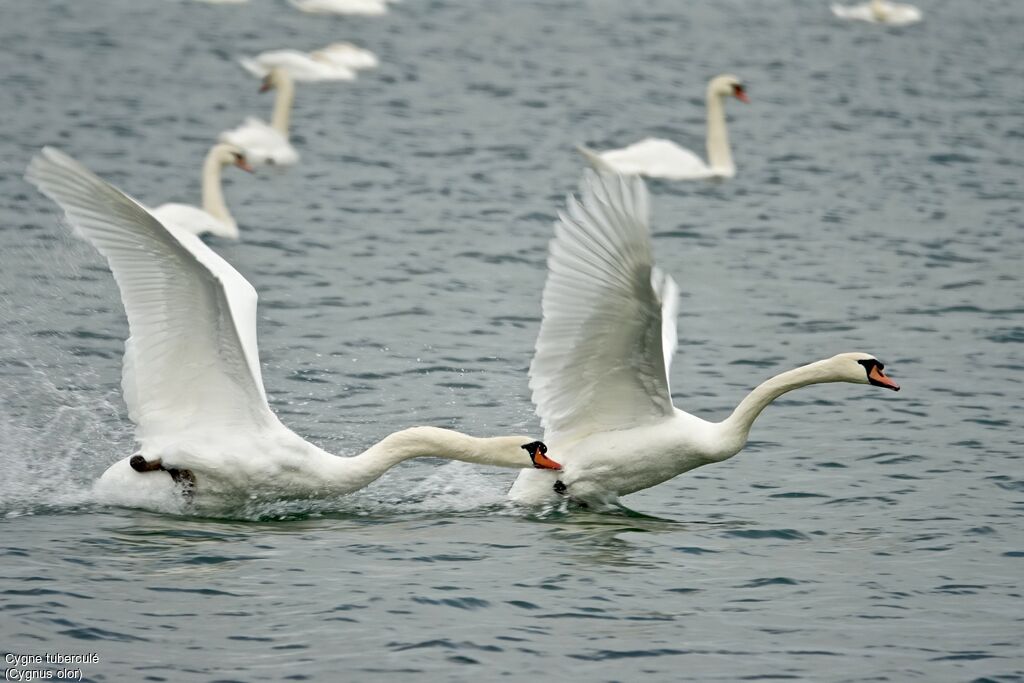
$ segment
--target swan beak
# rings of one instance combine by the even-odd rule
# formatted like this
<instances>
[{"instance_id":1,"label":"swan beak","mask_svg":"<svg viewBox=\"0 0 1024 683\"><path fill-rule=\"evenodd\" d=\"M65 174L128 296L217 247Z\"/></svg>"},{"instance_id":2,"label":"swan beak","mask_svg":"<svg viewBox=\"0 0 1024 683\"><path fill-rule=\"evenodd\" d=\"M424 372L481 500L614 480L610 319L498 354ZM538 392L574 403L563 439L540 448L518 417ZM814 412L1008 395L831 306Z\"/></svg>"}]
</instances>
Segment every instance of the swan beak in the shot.
<instances>
[{"instance_id":1,"label":"swan beak","mask_svg":"<svg viewBox=\"0 0 1024 683\"><path fill-rule=\"evenodd\" d=\"M539 451L538 450L532 459L534 467L538 469L561 470L562 466L558 463Z\"/></svg>"},{"instance_id":2,"label":"swan beak","mask_svg":"<svg viewBox=\"0 0 1024 683\"><path fill-rule=\"evenodd\" d=\"M746 93L741 87L735 90L734 94L737 99L746 104L751 103Z\"/></svg>"},{"instance_id":3,"label":"swan beak","mask_svg":"<svg viewBox=\"0 0 1024 683\"><path fill-rule=\"evenodd\" d=\"M235 165L246 172L253 173L254 171L253 167L243 158L236 160Z\"/></svg>"},{"instance_id":4,"label":"swan beak","mask_svg":"<svg viewBox=\"0 0 1024 683\"><path fill-rule=\"evenodd\" d=\"M262 93L266 92L273 88L273 85L269 76L263 80L259 89L259 92Z\"/></svg>"},{"instance_id":5,"label":"swan beak","mask_svg":"<svg viewBox=\"0 0 1024 683\"><path fill-rule=\"evenodd\" d=\"M883 372L877 364L871 368L868 374L870 382L875 385L890 389L896 391L900 391L900 386Z\"/></svg>"}]
</instances>

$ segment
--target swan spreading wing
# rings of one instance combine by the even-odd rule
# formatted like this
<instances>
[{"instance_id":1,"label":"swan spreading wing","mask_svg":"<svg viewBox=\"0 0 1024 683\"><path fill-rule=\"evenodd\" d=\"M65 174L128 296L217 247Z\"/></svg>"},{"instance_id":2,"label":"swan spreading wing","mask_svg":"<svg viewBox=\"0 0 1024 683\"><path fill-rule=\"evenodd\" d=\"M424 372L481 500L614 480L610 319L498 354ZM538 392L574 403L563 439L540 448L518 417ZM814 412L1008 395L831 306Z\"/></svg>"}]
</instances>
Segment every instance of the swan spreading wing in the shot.
<instances>
[{"instance_id":1,"label":"swan spreading wing","mask_svg":"<svg viewBox=\"0 0 1024 683\"><path fill-rule=\"evenodd\" d=\"M57 149L45 148L30 163L26 178L65 210L68 222L90 241L107 260L120 289L131 335L126 344L122 381L124 396L140 442L155 438L237 430L255 430L280 425L267 403L262 383L256 339L256 292L245 278L195 236L174 227L165 227L145 208Z\"/></svg>"},{"instance_id":2,"label":"swan spreading wing","mask_svg":"<svg viewBox=\"0 0 1024 683\"><path fill-rule=\"evenodd\" d=\"M549 274L542 298L543 318L530 371L531 394L549 441L581 437L590 433L630 427L673 415L668 376L676 341L677 287L673 279L653 266L648 223L648 195L643 180L587 171L581 188L582 202L569 196L567 214L559 214L548 262Z\"/></svg>"}]
</instances>

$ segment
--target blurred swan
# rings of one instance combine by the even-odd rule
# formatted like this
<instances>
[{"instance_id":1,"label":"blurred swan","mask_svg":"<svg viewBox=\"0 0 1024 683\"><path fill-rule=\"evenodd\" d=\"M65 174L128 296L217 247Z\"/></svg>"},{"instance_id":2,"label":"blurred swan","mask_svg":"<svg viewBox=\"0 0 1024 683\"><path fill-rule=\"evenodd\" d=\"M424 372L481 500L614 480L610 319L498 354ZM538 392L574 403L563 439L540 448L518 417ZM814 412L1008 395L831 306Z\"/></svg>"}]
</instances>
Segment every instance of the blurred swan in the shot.
<instances>
[{"instance_id":1,"label":"blurred swan","mask_svg":"<svg viewBox=\"0 0 1024 683\"><path fill-rule=\"evenodd\" d=\"M659 484L693 468L729 459L743 448L754 420L768 404L788 391L822 382L851 382L899 390L899 386L883 372L883 364L867 353L844 353L779 374L756 387L723 422L710 422L673 407L669 384L670 366L677 342L678 287L672 278L654 266L648 223L648 196L642 179L585 172L581 202L572 197L556 225L548 262L549 274L542 297L542 321L530 370L530 388L548 442L564 468L560 473L522 472L509 492L514 501L531 504L555 502L566 497L609 504L621 496Z\"/></svg>"},{"instance_id":2,"label":"blurred swan","mask_svg":"<svg viewBox=\"0 0 1024 683\"><path fill-rule=\"evenodd\" d=\"M204 161L202 175L202 208L178 203L165 203L150 212L162 223L196 235L210 233L224 238L237 239L239 234L237 224L227 209L222 190L221 172L224 167L232 164L246 171L252 171L241 149L233 145L218 143L210 149Z\"/></svg>"},{"instance_id":3,"label":"blurred swan","mask_svg":"<svg viewBox=\"0 0 1024 683\"><path fill-rule=\"evenodd\" d=\"M735 75L725 74L710 79L707 89L707 163L693 152L667 140L654 138L648 138L625 148L600 152L579 145L578 149L592 166L599 171L610 171L627 175L638 175L675 180L718 179L734 177L735 171L727 135L723 101L725 97L732 96L745 103L749 102L744 86Z\"/></svg>"},{"instance_id":4,"label":"blurred swan","mask_svg":"<svg viewBox=\"0 0 1024 683\"><path fill-rule=\"evenodd\" d=\"M277 93L270 125L257 118L249 116L241 126L221 133L219 137L220 141L240 147L251 165L293 165L299 161L299 155L289 141L289 124L295 89L293 80L286 69L276 67L271 69L261 85L260 92L265 92L276 87Z\"/></svg>"},{"instance_id":5,"label":"blurred swan","mask_svg":"<svg viewBox=\"0 0 1024 683\"><path fill-rule=\"evenodd\" d=\"M325 14L349 14L373 16L385 14L388 9L387 0L288 0L292 5L303 12Z\"/></svg>"},{"instance_id":6,"label":"blurred swan","mask_svg":"<svg viewBox=\"0 0 1024 683\"><path fill-rule=\"evenodd\" d=\"M95 246L106 259L118 285L130 328L123 361L122 390L141 450L111 466L98 481L96 491L106 502L166 510L181 510L183 501L199 509L232 501L340 495L362 488L402 461L416 457L431 456L506 467L559 467L546 456L546 446L525 436L477 438L440 428L416 427L393 433L356 457L337 457L311 444L284 426L270 409L262 382L256 336L256 292L244 277L194 235L159 221L145 208L61 152L46 147L31 161L26 178L65 210L67 221Z\"/></svg>"},{"instance_id":7,"label":"blurred swan","mask_svg":"<svg viewBox=\"0 0 1024 683\"><path fill-rule=\"evenodd\" d=\"M922 18L922 13L917 7L907 4L892 3L885 0L873 0L861 5L846 6L835 4L831 6L832 12L839 18L900 26L919 22Z\"/></svg>"},{"instance_id":8,"label":"blurred swan","mask_svg":"<svg viewBox=\"0 0 1024 683\"><path fill-rule=\"evenodd\" d=\"M358 70L373 68L379 65L379 61L374 53L349 43L335 43L308 53L295 50L275 50L263 52L253 57L243 57L239 61L242 66L253 75L262 78L267 76L272 68L278 67L288 71L293 80L307 82L333 80L351 81L356 78Z\"/></svg>"}]
</instances>

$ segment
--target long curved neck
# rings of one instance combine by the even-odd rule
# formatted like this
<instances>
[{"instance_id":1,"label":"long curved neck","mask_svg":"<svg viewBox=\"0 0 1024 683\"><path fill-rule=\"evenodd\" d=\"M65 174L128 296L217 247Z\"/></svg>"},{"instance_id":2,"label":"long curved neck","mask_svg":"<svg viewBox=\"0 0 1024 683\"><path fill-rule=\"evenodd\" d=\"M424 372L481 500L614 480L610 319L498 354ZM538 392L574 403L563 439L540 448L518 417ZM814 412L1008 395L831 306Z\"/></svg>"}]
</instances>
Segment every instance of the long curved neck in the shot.
<instances>
[{"instance_id":1,"label":"long curved neck","mask_svg":"<svg viewBox=\"0 0 1024 683\"><path fill-rule=\"evenodd\" d=\"M730 416L720 423L720 441L723 446L723 452L718 459L724 459L736 454L746 444L751 426L766 406L782 395L795 389L813 384L830 382L843 381L827 368L828 360L822 360L777 375L765 381L748 394L739 404Z\"/></svg>"},{"instance_id":2,"label":"long curved neck","mask_svg":"<svg viewBox=\"0 0 1024 683\"><path fill-rule=\"evenodd\" d=\"M713 91L709 88L707 95L707 143L708 164L712 170L721 172L728 175L734 174L735 170L730 148L726 127L723 97Z\"/></svg>"},{"instance_id":3,"label":"long curved neck","mask_svg":"<svg viewBox=\"0 0 1024 683\"><path fill-rule=\"evenodd\" d=\"M218 219L227 223L234 224L234 220L227 208L222 191L221 174L223 166L217 155L215 147L208 154L204 162L202 178L202 206L203 210Z\"/></svg>"},{"instance_id":4,"label":"long curved neck","mask_svg":"<svg viewBox=\"0 0 1024 683\"><path fill-rule=\"evenodd\" d=\"M290 115L293 103L295 90L293 80L285 72L276 79L276 86L277 94L272 115L271 126L280 133L287 139L290 120Z\"/></svg>"},{"instance_id":5,"label":"long curved neck","mask_svg":"<svg viewBox=\"0 0 1024 683\"><path fill-rule=\"evenodd\" d=\"M420 426L407 429L391 434L359 455L347 458L333 457L333 467L326 475L328 482L340 489L351 491L367 485L381 476L391 468L409 459L420 457L436 457L478 464L520 468L529 467L529 455L521 447L534 439L528 437L514 436L480 438L441 428Z\"/></svg>"}]
</instances>

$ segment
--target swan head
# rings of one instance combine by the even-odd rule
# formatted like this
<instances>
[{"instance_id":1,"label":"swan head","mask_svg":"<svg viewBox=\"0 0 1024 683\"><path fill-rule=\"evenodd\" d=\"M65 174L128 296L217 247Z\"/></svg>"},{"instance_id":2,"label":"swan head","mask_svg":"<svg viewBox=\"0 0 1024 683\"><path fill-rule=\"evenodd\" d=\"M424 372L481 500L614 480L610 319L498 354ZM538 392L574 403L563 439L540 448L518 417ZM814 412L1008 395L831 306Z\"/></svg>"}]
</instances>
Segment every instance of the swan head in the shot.
<instances>
[{"instance_id":1,"label":"swan head","mask_svg":"<svg viewBox=\"0 0 1024 683\"><path fill-rule=\"evenodd\" d=\"M840 381L878 386L899 392L901 386L885 374L883 363L870 354L858 352L838 354L826 362L834 372Z\"/></svg>"},{"instance_id":2,"label":"swan head","mask_svg":"<svg viewBox=\"0 0 1024 683\"><path fill-rule=\"evenodd\" d=\"M730 74L723 74L713 78L709 83L708 88L708 94L720 97L725 97L732 96L745 103L749 102L745 87L737 76Z\"/></svg>"},{"instance_id":3,"label":"swan head","mask_svg":"<svg viewBox=\"0 0 1024 683\"><path fill-rule=\"evenodd\" d=\"M542 441L534 441L521 446L522 449L526 450L535 469L540 469L561 470L562 466L547 456L547 447Z\"/></svg>"},{"instance_id":4,"label":"swan head","mask_svg":"<svg viewBox=\"0 0 1024 683\"><path fill-rule=\"evenodd\" d=\"M259 92L263 93L281 86L286 82L290 80L290 76L286 70L280 67L273 67L262 81Z\"/></svg>"},{"instance_id":5,"label":"swan head","mask_svg":"<svg viewBox=\"0 0 1024 683\"><path fill-rule=\"evenodd\" d=\"M248 172L253 172L253 169L249 163L242 149L234 145L225 143L222 143L215 146L211 151L211 157L222 166L234 165Z\"/></svg>"}]
</instances>

